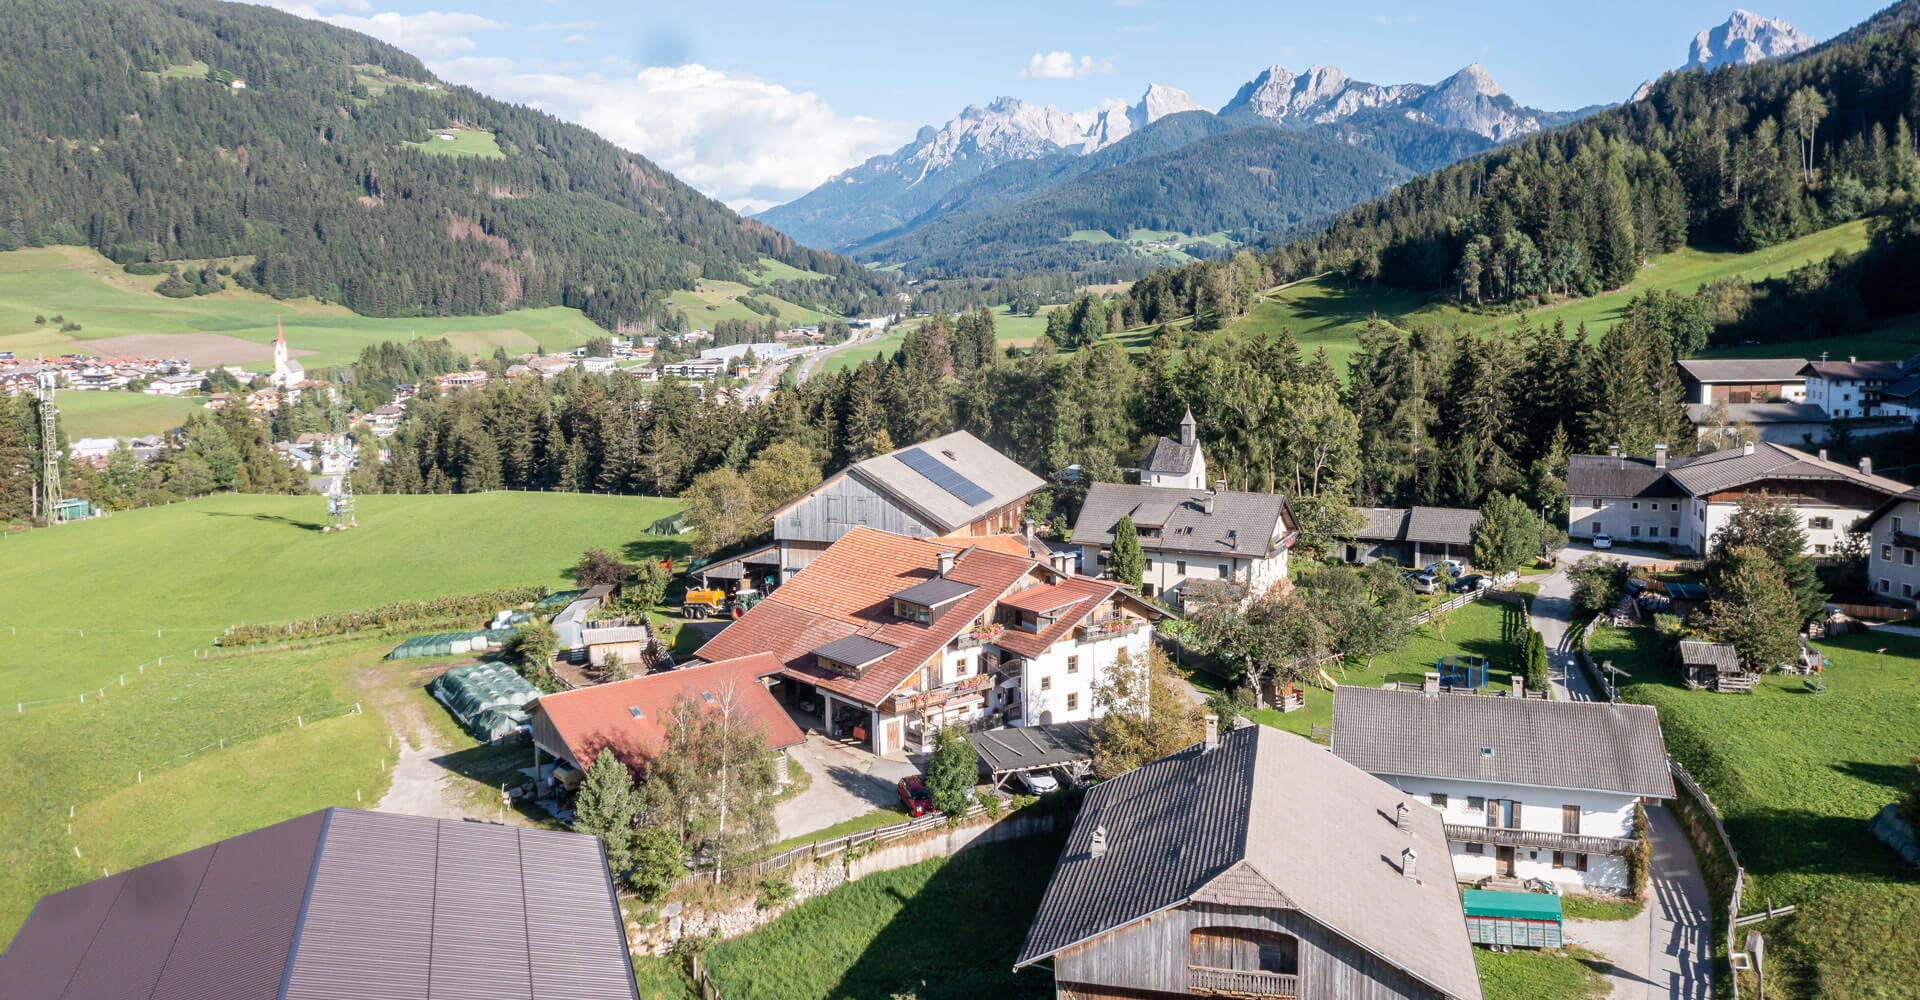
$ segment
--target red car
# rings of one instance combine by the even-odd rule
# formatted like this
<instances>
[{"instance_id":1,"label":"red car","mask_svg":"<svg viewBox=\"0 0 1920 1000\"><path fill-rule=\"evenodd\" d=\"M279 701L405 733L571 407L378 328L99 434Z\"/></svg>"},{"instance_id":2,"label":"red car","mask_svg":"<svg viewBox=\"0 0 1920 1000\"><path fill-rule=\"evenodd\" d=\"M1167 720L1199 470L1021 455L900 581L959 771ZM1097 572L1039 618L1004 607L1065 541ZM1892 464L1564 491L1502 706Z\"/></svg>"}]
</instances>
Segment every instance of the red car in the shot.
<instances>
[{"instance_id":1,"label":"red car","mask_svg":"<svg viewBox=\"0 0 1920 1000\"><path fill-rule=\"evenodd\" d=\"M931 796L919 775L902 778L897 784L896 789L902 804L909 812L912 817L918 818L935 811Z\"/></svg>"}]
</instances>

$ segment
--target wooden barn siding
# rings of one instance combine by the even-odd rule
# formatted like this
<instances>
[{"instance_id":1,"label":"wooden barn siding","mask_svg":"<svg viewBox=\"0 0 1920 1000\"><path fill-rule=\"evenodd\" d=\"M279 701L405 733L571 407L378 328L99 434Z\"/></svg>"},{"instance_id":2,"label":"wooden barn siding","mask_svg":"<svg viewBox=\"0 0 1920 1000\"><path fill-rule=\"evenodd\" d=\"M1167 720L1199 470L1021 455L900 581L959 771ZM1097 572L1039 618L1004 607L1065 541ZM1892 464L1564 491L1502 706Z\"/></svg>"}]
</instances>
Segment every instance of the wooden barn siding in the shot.
<instances>
[{"instance_id":1,"label":"wooden barn siding","mask_svg":"<svg viewBox=\"0 0 1920 1000\"><path fill-rule=\"evenodd\" d=\"M1074 985L1062 995L1097 996L1102 988L1144 991L1187 995L1188 933L1198 927L1227 926L1283 931L1297 937L1300 995L1318 1000L1443 1000L1444 996L1295 911L1189 904L1118 930L1056 955L1054 962L1056 983Z\"/></svg>"},{"instance_id":2,"label":"wooden barn siding","mask_svg":"<svg viewBox=\"0 0 1920 1000\"><path fill-rule=\"evenodd\" d=\"M548 753L568 762L578 768L578 762L572 760L571 752L566 752L566 743L552 723L546 712L537 710L530 713L529 725L532 741Z\"/></svg>"},{"instance_id":3,"label":"wooden barn siding","mask_svg":"<svg viewBox=\"0 0 1920 1000\"><path fill-rule=\"evenodd\" d=\"M937 535L937 531L852 476L841 476L823 485L776 517L774 527L775 537L783 541L832 543L857 525L893 533L921 537Z\"/></svg>"},{"instance_id":4,"label":"wooden barn siding","mask_svg":"<svg viewBox=\"0 0 1920 1000\"><path fill-rule=\"evenodd\" d=\"M609 653L617 653L628 667L643 667L646 662L646 651L649 643L643 639L634 641L596 644L589 647L589 663L595 667L603 667L606 663L606 658Z\"/></svg>"}]
</instances>

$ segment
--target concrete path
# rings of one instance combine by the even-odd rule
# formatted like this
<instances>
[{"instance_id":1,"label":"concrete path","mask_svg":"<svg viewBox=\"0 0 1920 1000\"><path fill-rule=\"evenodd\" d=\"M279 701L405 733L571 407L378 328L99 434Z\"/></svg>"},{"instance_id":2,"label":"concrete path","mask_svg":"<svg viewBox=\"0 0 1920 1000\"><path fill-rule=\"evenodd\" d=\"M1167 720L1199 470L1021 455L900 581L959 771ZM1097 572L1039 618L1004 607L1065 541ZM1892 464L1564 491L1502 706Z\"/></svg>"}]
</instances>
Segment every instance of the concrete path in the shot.
<instances>
[{"instance_id":1,"label":"concrete path","mask_svg":"<svg viewBox=\"0 0 1920 1000\"><path fill-rule=\"evenodd\" d=\"M1664 806L1646 809L1653 852L1650 890L1652 897L1648 909L1652 917L1650 943L1651 969L1646 997L1679 1000L1709 1000L1712 996L1712 923L1706 886L1690 843L1680 823Z\"/></svg>"},{"instance_id":2,"label":"concrete path","mask_svg":"<svg viewBox=\"0 0 1920 1000\"><path fill-rule=\"evenodd\" d=\"M881 757L837 743L816 732L809 732L806 743L790 751L791 763L800 766L811 775L811 783L805 792L775 804L774 815L780 838L790 839L846 821L898 801L894 786L899 779L918 772L913 764L903 759Z\"/></svg>"},{"instance_id":3,"label":"concrete path","mask_svg":"<svg viewBox=\"0 0 1920 1000\"><path fill-rule=\"evenodd\" d=\"M1610 1000L1647 1000L1653 980L1650 976L1651 951L1649 947L1652 921L1651 908L1647 907L1629 920L1609 921L1569 919L1565 921L1564 933L1567 938L1606 960L1610 967L1597 970L1611 982Z\"/></svg>"},{"instance_id":4,"label":"concrete path","mask_svg":"<svg viewBox=\"0 0 1920 1000\"><path fill-rule=\"evenodd\" d=\"M1572 582L1565 570L1569 564L1563 559L1552 574L1539 579L1542 587L1532 602L1533 625L1542 635L1548 651L1550 677L1554 699L1558 701L1586 701L1594 699L1587 680L1576 664L1572 644L1571 602Z\"/></svg>"}]
</instances>

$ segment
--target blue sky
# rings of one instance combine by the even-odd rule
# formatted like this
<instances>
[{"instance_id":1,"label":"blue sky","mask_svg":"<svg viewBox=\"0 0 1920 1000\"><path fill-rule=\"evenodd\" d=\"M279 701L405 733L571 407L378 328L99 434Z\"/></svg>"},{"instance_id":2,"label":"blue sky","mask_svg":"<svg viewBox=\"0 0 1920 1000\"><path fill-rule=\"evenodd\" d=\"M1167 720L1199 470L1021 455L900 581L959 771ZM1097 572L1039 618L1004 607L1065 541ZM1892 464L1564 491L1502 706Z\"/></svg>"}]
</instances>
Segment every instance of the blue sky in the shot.
<instances>
[{"instance_id":1,"label":"blue sky","mask_svg":"<svg viewBox=\"0 0 1920 1000\"><path fill-rule=\"evenodd\" d=\"M1554 110L1622 100L1643 80L1684 63L1694 33L1724 21L1733 7L1724 0L1608 3L1460 2L1447 7L1397 2L1324 3L1143 0L1036 0L961 4L786 2L627 3L604 0L269 0L273 5L379 36L419 56L445 79L553 112L651 157L700 189L748 212L790 199L870 155L895 148L923 124L944 122L963 106L1006 95L1076 113L1117 97L1133 102L1150 82L1184 89L1203 106L1217 109L1264 66L1332 65L1373 83L1433 82L1477 61L1521 104ZM1886 0L1786 0L1759 11L1823 40L1865 18Z\"/></svg>"}]
</instances>

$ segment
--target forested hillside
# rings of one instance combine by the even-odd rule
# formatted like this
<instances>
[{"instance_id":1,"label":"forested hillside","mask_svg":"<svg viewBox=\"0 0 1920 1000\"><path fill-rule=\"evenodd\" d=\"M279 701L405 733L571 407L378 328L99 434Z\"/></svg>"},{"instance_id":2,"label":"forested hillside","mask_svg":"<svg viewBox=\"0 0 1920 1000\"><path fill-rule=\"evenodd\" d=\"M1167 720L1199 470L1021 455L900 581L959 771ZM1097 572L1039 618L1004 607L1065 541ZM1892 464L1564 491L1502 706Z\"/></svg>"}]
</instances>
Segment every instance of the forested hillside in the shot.
<instances>
[{"instance_id":1,"label":"forested hillside","mask_svg":"<svg viewBox=\"0 0 1920 1000\"><path fill-rule=\"evenodd\" d=\"M1339 269L1351 280L1452 296L1474 307L1522 305L1622 287L1650 255L1690 245L1752 250L1909 202L1919 178L1912 125L1920 110L1914 57L1920 52L1915 0L1905 0L1867 22L1881 30L1850 32L1837 42L1792 59L1667 74L1646 98L1417 178L1342 215L1322 233L1284 246L1262 261L1274 280ZM1136 310L1145 321L1163 319L1155 301L1189 301L1191 285L1208 281L1202 265L1156 276L1133 289Z\"/></svg>"},{"instance_id":2,"label":"forested hillside","mask_svg":"<svg viewBox=\"0 0 1920 1000\"><path fill-rule=\"evenodd\" d=\"M1313 135L1251 125L1198 139L1168 152L1122 162L1072 178L1007 207L951 215L858 254L864 259L906 264L916 272L935 277L978 276L1066 269L1092 281L1127 280L1150 269L1151 264L1124 246L1061 242L1077 230L1103 230L1120 237L1136 227L1198 234L1225 231L1248 235L1287 230L1385 190L1409 177L1407 169L1363 149ZM1156 123L1156 129L1180 118L1206 119L1196 112Z\"/></svg>"},{"instance_id":3,"label":"forested hillside","mask_svg":"<svg viewBox=\"0 0 1920 1000\"><path fill-rule=\"evenodd\" d=\"M374 316L488 313L523 305L569 305L608 328L668 320L667 295L705 278L737 280L763 255L833 278L805 285L813 304L846 312L878 300L890 281L833 255L812 251L702 195L645 159L553 117L440 83L412 56L368 37L258 6L195 0L0 0L0 70L10 83L0 94L0 249L55 243L91 245L121 263L252 255L236 279L278 297L314 295Z\"/></svg>"}]
</instances>

